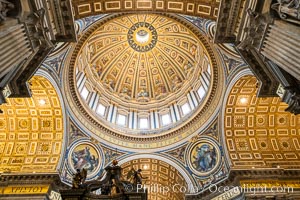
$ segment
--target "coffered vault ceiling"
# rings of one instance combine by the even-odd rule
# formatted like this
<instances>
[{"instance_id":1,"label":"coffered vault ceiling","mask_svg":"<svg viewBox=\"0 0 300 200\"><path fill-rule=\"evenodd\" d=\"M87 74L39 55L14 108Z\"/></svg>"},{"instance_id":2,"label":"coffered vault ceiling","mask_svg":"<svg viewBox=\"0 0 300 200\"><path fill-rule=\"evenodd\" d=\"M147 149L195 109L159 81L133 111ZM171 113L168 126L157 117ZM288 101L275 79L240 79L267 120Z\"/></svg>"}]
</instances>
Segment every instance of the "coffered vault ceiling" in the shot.
<instances>
[{"instance_id":1,"label":"coffered vault ceiling","mask_svg":"<svg viewBox=\"0 0 300 200\"><path fill-rule=\"evenodd\" d=\"M145 158L143 159L136 159L125 163L121 165L122 169L122 173L123 177L127 177L128 173L132 168L136 170L141 169L142 171L142 176L146 179L143 179L143 183L148 190L149 195L147 197L151 200L163 199L174 200L179 200L184 199L184 193L179 191L183 191L188 188L188 186L183 177L178 170L166 162L155 159ZM166 189L174 190L174 192L164 192L168 190ZM173 189L172 186L176 186Z\"/></svg>"},{"instance_id":2,"label":"coffered vault ceiling","mask_svg":"<svg viewBox=\"0 0 300 200\"><path fill-rule=\"evenodd\" d=\"M198 29L177 16L170 16L154 14L130 14L118 16L108 16L101 19L82 35L79 42L74 49L71 58L69 68L65 68L66 81L71 84L64 90L71 95L68 101L72 109L77 108L74 112L79 118L84 117L84 122L93 124L87 126L92 133L110 142L115 142L119 145L134 148L154 148L168 145L177 142L190 135L208 119L215 110L221 95L216 95L222 88L216 86L223 83L222 68L217 67L216 55L205 36L200 33ZM187 123L193 123L194 128L188 131L190 127ZM71 105L75 103L76 107ZM155 142L157 139L160 143Z\"/></svg>"},{"instance_id":3,"label":"coffered vault ceiling","mask_svg":"<svg viewBox=\"0 0 300 200\"><path fill-rule=\"evenodd\" d=\"M218 9L220 0L187 0L183 1L173 0L119 0L88 0L84 1L80 0L72 0L72 2L75 18L77 19L85 17L90 16L108 13L120 13L118 12L126 13L126 12L130 13L133 11L139 11L143 12L147 11L156 12L160 12L164 13L166 12L182 14L196 16L208 19L216 20L218 15Z\"/></svg>"},{"instance_id":4,"label":"coffered vault ceiling","mask_svg":"<svg viewBox=\"0 0 300 200\"><path fill-rule=\"evenodd\" d=\"M59 161L62 148L63 138L63 124L62 111L59 99L54 88L48 80L39 76L34 76L29 82L32 93L32 98L7 98L7 103L0 106L0 109L4 112L0 114L0 172L55 172Z\"/></svg>"},{"instance_id":5,"label":"coffered vault ceiling","mask_svg":"<svg viewBox=\"0 0 300 200\"><path fill-rule=\"evenodd\" d=\"M256 98L258 80L252 76L247 76L240 78L233 87L228 97L225 109L224 126L224 130L225 138L228 154L231 160L233 168L238 168L242 169L249 168L270 168L274 167L291 168L299 167L300 161L299 157L300 143L300 116L296 116L284 111L287 107L286 103L281 103L280 98Z\"/></svg>"}]
</instances>

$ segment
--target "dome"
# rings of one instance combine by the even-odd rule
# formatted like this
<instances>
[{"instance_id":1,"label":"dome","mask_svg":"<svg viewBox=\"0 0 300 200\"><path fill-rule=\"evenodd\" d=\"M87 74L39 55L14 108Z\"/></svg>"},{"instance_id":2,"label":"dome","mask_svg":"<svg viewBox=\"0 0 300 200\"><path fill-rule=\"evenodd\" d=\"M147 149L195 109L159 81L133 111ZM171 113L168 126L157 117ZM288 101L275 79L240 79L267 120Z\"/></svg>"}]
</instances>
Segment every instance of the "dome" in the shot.
<instances>
[{"instance_id":1,"label":"dome","mask_svg":"<svg viewBox=\"0 0 300 200\"><path fill-rule=\"evenodd\" d=\"M89 118L93 124L111 130L113 135L117 134L144 138L165 135L185 126L197 115L207 109L215 93L218 71L213 53L205 37L194 27L182 18L174 15L144 14L128 14L126 15L111 15L103 18L95 24L84 33L72 54L68 76L74 84L71 88L72 95L83 114Z\"/></svg>"}]
</instances>

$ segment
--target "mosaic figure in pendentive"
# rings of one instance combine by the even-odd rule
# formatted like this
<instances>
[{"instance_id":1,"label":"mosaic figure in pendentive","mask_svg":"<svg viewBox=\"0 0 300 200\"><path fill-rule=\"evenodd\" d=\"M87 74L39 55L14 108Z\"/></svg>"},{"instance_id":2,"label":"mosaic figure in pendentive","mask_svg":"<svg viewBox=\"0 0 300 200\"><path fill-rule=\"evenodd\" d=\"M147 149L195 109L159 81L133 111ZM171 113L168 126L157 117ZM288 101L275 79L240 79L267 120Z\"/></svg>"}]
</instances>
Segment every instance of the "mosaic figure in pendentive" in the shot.
<instances>
[{"instance_id":1,"label":"mosaic figure in pendentive","mask_svg":"<svg viewBox=\"0 0 300 200\"><path fill-rule=\"evenodd\" d=\"M193 154L193 165L196 169L197 171L202 172L206 172L211 170L216 164L217 156L216 152L215 147L211 146L208 144L201 144L201 147L200 145L195 147Z\"/></svg>"},{"instance_id":2,"label":"mosaic figure in pendentive","mask_svg":"<svg viewBox=\"0 0 300 200\"><path fill-rule=\"evenodd\" d=\"M92 172L97 166L99 162L99 157L95 150L91 147L86 145L78 145L80 146L76 147L72 153L72 158L74 169L81 169L85 168L88 172Z\"/></svg>"}]
</instances>

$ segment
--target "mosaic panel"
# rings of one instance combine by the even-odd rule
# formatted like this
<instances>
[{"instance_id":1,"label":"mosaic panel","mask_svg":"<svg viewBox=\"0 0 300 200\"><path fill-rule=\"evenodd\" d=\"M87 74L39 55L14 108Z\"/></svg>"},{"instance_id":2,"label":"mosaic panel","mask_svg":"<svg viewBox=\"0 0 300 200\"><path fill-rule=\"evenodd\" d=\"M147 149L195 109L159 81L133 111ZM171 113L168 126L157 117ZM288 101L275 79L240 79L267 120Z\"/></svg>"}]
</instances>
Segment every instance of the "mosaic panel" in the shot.
<instances>
[{"instance_id":1,"label":"mosaic panel","mask_svg":"<svg viewBox=\"0 0 300 200\"><path fill-rule=\"evenodd\" d=\"M77 135L77 139L73 138L73 142L68 146L66 153L66 159L64 163L64 167L62 167L60 172L63 181L70 184L72 183L72 178L78 169L82 170L83 168L87 170L87 180L90 180L102 174L103 170L102 168L104 164L104 157L102 148L97 143L94 139L89 139L79 130L78 130L76 126L72 124L73 134L75 129L76 130L75 134Z\"/></svg>"},{"instance_id":2,"label":"mosaic panel","mask_svg":"<svg viewBox=\"0 0 300 200\"><path fill-rule=\"evenodd\" d=\"M87 170L88 176L92 176L96 172L97 174L97 168L99 168L100 164L102 161L100 154L95 147L89 144L82 143L77 145L72 148L71 147L71 152L70 152L68 157L70 162L69 164L74 173L77 169L82 170L83 168Z\"/></svg>"},{"instance_id":3,"label":"mosaic panel","mask_svg":"<svg viewBox=\"0 0 300 200\"><path fill-rule=\"evenodd\" d=\"M219 165L221 161L221 153L218 144L213 140L208 140L205 138L201 138L200 136L200 139L190 145L189 146L186 153L186 158L188 165L193 172L198 176L202 176L202 177L210 175L214 173Z\"/></svg>"}]
</instances>

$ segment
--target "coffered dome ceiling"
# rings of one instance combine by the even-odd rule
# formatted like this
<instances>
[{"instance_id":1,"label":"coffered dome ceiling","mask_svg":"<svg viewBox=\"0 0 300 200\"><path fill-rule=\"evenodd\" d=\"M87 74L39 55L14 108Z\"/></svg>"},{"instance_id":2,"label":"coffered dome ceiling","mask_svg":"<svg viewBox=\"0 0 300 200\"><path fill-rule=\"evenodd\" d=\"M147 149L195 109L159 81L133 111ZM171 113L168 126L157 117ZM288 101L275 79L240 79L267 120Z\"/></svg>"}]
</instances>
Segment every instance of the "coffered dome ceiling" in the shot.
<instances>
[{"instance_id":1,"label":"coffered dome ceiling","mask_svg":"<svg viewBox=\"0 0 300 200\"><path fill-rule=\"evenodd\" d=\"M198 79L201 72L208 69L202 69L202 64L204 53L203 46L191 32L184 26L168 18L155 15L131 15L118 18L109 22L97 30L89 40L84 48L89 66L85 71L88 78L107 99L111 99L117 104L121 106L142 109L153 108L164 105L168 102L174 100L186 93L183 89L188 89Z\"/></svg>"},{"instance_id":2,"label":"coffered dome ceiling","mask_svg":"<svg viewBox=\"0 0 300 200\"><path fill-rule=\"evenodd\" d=\"M82 108L83 114L92 120L93 126L104 126L116 133L120 133L127 136L134 135L134 137L144 136L163 135L184 126L200 112L204 112L214 96L216 88L216 80L219 75L213 51L204 36L199 33L197 29L182 19L177 17L154 14L132 14L119 16L109 16L99 21L83 35L73 52L69 69L73 74L67 74L71 82L71 93L76 105ZM217 80L222 82L222 77Z\"/></svg>"}]
</instances>

